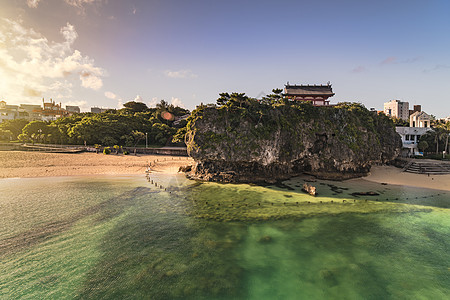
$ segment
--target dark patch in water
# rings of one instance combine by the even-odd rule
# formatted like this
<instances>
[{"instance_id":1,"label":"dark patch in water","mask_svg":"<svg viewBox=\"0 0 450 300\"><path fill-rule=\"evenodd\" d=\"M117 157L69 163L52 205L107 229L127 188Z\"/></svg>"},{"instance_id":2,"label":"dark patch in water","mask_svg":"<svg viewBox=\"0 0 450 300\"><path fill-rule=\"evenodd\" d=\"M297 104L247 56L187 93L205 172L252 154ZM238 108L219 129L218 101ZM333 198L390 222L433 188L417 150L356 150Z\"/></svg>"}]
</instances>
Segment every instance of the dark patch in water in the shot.
<instances>
[{"instance_id":1,"label":"dark patch in water","mask_svg":"<svg viewBox=\"0 0 450 300\"><path fill-rule=\"evenodd\" d=\"M145 187L138 187L130 191L117 196L103 202L84 209L79 212L72 215L65 219L50 222L6 239L0 240L0 257L9 254L18 252L34 246L47 240L69 229L78 221L85 217L99 213L100 215L97 220L99 222L112 218L122 213L124 209L132 205L135 198L154 192Z\"/></svg>"}]
</instances>

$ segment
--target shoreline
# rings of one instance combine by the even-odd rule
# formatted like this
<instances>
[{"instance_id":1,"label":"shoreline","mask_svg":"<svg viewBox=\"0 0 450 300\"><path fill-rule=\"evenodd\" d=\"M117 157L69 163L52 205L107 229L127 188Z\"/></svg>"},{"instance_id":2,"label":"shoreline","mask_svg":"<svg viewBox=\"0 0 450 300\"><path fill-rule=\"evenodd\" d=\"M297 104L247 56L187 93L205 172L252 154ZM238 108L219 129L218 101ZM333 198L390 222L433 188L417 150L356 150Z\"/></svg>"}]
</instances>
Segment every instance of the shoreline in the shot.
<instances>
[{"instance_id":1,"label":"shoreline","mask_svg":"<svg viewBox=\"0 0 450 300\"><path fill-rule=\"evenodd\" d=\"M189 157L154 155L127 155L84 153L71 154L59 153L48 153L13 151L0 151L0 179L9 178L21 178L100 175L133 175L144 174L149 162L153 173L177 174L180 166L193 164L193 159ZM390 185L409 186L421 188L450 191L450 174L444 175L431 175L407 173L396 167L390 166L373 166L369 175L357 179L378 183L386 183Z\"/></svg>"},{"instance_id":2,"label":"shoreline","mask_svg":"<svg viewBox=\"0 0 450 300\"><path fill-rule=\"evenodd\" d=\"M152 172L161 172L169 174L174 174L178 172L178 168L183 165L192 164L193 160L190 157L154 155L137 155L109 154L109 155L90 153L78 153L74 154L60 153L46 153L32 152L10 151L0 151L0 179L7 178L29 178L71 176L98 175L132 175L145 174L148 165L151 164Z\"/></svg>"}]
</instances>

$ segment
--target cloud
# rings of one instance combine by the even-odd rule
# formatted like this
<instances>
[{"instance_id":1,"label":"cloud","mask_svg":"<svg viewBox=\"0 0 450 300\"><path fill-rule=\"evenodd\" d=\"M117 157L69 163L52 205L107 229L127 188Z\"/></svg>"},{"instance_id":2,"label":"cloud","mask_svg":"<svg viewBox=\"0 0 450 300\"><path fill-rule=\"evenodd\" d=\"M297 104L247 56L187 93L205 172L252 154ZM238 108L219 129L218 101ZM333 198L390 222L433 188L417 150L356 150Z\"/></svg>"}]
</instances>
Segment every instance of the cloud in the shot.
<instances>
[{"instance_id":1,"label":"cloud","mask_svg":"<svg viewBox=\"0 0 450 300\"><path fill-rule=\"evenodd\" d=\"M101 78L100 78L94 74L88 71L82 71L80 75L80 79L83 87L88 88L95 90L99 90L101 88L103 84Z\"/></svg>"},{"instance_id":2,"label":"cloud","mask_svg":"<svg viewBox=\"0 0 450 300\"><path fill-rule=\"evenodd\" d=\"M110 99L116 99L117 97L117 95L109 91L108 91L104 93L105 96Z\"/></svg>"},{"instance_id":3,"label":"cloud","mask_svg":"<svg viewBox=\"0 0 450 300\"><path fill-rule=\"evenodd\" d=\"M407 64L414 63L421 60L422 58L421 56L418 56L414 57L401 60L399 60L395 57L389 57L384 60L381 63L380 61L380 65L397 64Z\"/></svg>"},{"instance_id":4,"label":"cloud","mask_svg":"<svg viewBox=\"0 0 450 300\"><path fill-rule=\"evenodd\" d=\"M69 5L82 9L86 4L100 3L103 1L101 0L65 0L65 2Z\"/></svg>"},{"instance_id":5,"label":"cloud","mask_svg":"<svg viewBox=\"0 0 450 300\"><path fill-rule=\"evenodd\" d=\"M59 94L70 98L72 94L73 82L86 88L97 90L103 86L102 77L106 75L105 70L96 66L94 60L73 49L73 44L78 35L73 25L68 23L59 30L64 38L64 42L53 42L32 29L25 28L21 23L5 19L0 19L0 31L4 37L0 39L0 81L0 95L10 101L37 100L32 98L39 96L53 97Z\"/></svg>"},{"instance_id":6,"label":"cloud","mask_svg":"<svg viewBox=\"0 0 450 300\"><path fill-rule=\"evenodd\" d=\"M151 100L151 101L148 102L148 107L155 107L158 102L159 104L159 102L157 97L153 97Z\"/></svg>"},{"instance_id":7,"label":"cloud","mask_svg":"<svg viewBox=\"0 0 450 300\"><path fill-rule=\"evenodd\" d=\"M102 4L103 0L64 0L66 4L77 8L80 9L81 12L84 13L84 9L85 5L90 5L96 3L100 4L101 2ZM27 3L28 7L33 8L37 8L41 0L27 0Z\"/></svg>"},{"instance_id":8,"label":"cloud","mask_svg":"<svg viewBox=\"0 0 450 300\"><path fill-rule=\"evenodd\" d=\"M167 70L164 72L165 76L166 76L170 78L196 78L199 77L190 70L181 70L175 71Z\"/></svg>"},{"instance_id":9,"label":"cloud","mask_svg":"<svg viewBox=\"0 0 450 300\"><path fill-rule=\"evenodd\" d=\"M183 108L185 108L185 106L183 102L178 98L172 97L171 102L172 105L177 106Z\"/></svg>"},{"instance_id":10,"label":"cloud","mask_svg":"<svg viewBox=\"0 0 450 300\"><path fill-rule=\"evenodd\" d=\"M37 8L38 4L39 4L40 0L27 0L27 3L28 7L33 8Z\"/></svg>"},{"instance_id":11,"label":"cloud","mask_svg":"<svg viewBox=\"0 0 450 300\"><path fill-rule=\"evenodd\" d=\"M391 64L397 62L397 58L395 57L388 57L385 59L381 62L380 61L380 65L384 65Z\"/></svg>"},{"instance_id":12,"label":"cloud","mask_svg":"<svg viewBox=\"0 0 450 300\"><path fill-rule=\"evenodd\" d=\"M427 73L441 70L446 70L450 69L450 65L438 64L436 65L432 68L423 70L423 73Z\"/></svg>"},{"instance_id":13,"label":"cloud","mask_svg":"<svg viewBox=\"0 0 450 300\"><path fill-rule=\"evenodd\" d=\"M355 73L361 73L367 71L367 69L363 66L358 66L356 67L350 72Z\"/></svg>"},{"instance_id":14,"label":"cloud","mask_svg":"<svg viewBox=\"0 0 450 300\"><path fill-rule=\"evenodd\" d=\"M117 109L121 109L124 108L123 101L122 99L118 99L117 108Z\"/></svg>"},{"instance_id":15,"label":"cloud","mask_svg":"<svg viewBox=\"0 0 450 300\"><path fill-rule=\"evenodd\" d=\"M137 95L133 101L137 102L141 102L144 103L144 99L139 95Z\"/></svg>"}]
</instances>

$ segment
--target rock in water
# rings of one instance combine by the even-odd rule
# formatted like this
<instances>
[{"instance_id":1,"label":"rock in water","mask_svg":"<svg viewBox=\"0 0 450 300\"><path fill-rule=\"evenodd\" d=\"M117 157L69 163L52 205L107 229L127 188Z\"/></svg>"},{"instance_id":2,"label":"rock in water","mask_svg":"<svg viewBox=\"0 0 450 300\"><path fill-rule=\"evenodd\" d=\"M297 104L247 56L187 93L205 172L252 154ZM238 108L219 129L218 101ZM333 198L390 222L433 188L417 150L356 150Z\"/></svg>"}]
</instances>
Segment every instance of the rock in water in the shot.
<instances>
[{"instance_id":1,"label":"rock in water","mask_svg":"<svg viewBox=\"0 0 450 300\"><path fill-rule=\"evenodd\" d=\"M221 106L203 105L194 110L189 120L185 139L189 154L196 162L189 174L190 178L208 181L235 182L273 182L286 179L301 173L307 173L323 179L341 180L367 175L372 164L381 164L391 161L397 157L401 148L401 140L391 120L386 115L379 115L368 110L360 104L341 104L325 107L315 107L308 103L282 103L270 104L246 98L239 103L227 103Z\"/></svg>"},{"instance_id":2,"label":"rock in water","mask_svg":"<svg viewBox=\"0 0 450 300\"><path fill-rule=\"evenodd\" d=\"M314 186L307 184L309 183L304 183L303 186L302 190L303 190L309 194L313 196L316 196L316 188Z\"/></svg>"}]
</instances>

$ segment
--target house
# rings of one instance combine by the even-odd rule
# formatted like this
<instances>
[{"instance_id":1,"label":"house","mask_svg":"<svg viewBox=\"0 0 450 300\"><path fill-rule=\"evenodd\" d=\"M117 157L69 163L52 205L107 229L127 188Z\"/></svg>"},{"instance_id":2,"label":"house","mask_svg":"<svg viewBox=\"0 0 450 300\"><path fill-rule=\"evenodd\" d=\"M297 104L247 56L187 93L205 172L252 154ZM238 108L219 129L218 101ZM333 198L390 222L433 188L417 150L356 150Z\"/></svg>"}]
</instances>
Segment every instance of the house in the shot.
<instances>
[{"instance_id":1,"label":"house","mask_svg":"<svg viewBox=\"0 0 450 300\"><path fill-rule=\"evenodd\" d=\"M19 110L24 112L25 119L32 121L37 120L41 120L41 114L42 108L40 105L28 104L20 104Z\"/></svg>"},{"instance_id":2,"label":"house","mask_svg":"<svg viewBox=\"0 0 450 300\"><path fill-rule=\"evenodd\" d=\"M407 157L419 154L418 144L421 136L425 134L428 131L433 130L429 127L396 127L396 132L401 136L402 142L402 156Z\"/></svg>"},{"instance_id":3,"label":"house","mask_svg":"<svg viewBox=\"0 0 450 300\"><path fill-rule=\"evenodd\" d=\"M426 113L422 111L415 111L410 117L410 127L396 127L396 132L401 136L403 147L402 156L410 156L419 154L418 144L421 136L425 134L428 131L432 130L430 125L431 121L430 116Z\"/></svg>"},{"instance_id":4,"label":"house","mask_svg":"<svg viewBox=\"0 0 450 300\"><path fill-rule=\"evenodd\" d=\"M422 111L417 111L411 115L409 119L410 121L410 127L424 127L428 128L431 127L431 117L426 113Z\"/></svg>"},{"instance_id":5,"label":"house","mask_svg":"<svg viewBox=\"0 0 450 300\"><path fill-rule=\"evenodd\" d=\"M81 111L79 106L72 106L66 105L66 111L71 114L76 113L80 113Z\"/></svg>"},{"instance_id":6,"label":"house","mask_svg":"<svg viewBox=\"0 0 450 300\"><path fill-rule=\"evenodd\" d=\"M384 103L384 112L387 116L392 117L394 117L407 121L409 120L409 103L407 102L403 102L399 100L391 100L391 101Z\"/></svg>"},{"instance_id":7,"label":"house","mask_svg":"<svg viewBox=\"0 0 450 300\"><path fill-rule=\"evenodd\" d=\"M59 118L68 116L68 112L64 109L62 107L61 103L57 104L51 99L50 98L50 102L46 103L43 98L43 107L41 111L39 112L41 115L41 119L44 121L51 121L55 120Z\"/></svg>"},{"instance_id":8,"label":"house","mask_svg":"<svg viewBox=\"0 0 450 300\"><path fill-rule=\"evenodd\" d=\"M17 118L19 114L18 107L19 106L13 105L7 105L5 101L0 101L0 123L4 121L5 120L13 120Z\"/></svg>"},{"instance_id":9,"label":"house","mask_svg":"<svg viewBox=\"0 0 450 300\"><path fill-rule=\"evenodd\" d=\"M91 107L91 113L102 113L107 111L108 110L107 108Z\"/></svg>"},{"instance_id":10,"label":"house","mask_svg":"<svg viewBox=\"0 0 450 300\"><path fill-rule=\"evenodd\" d=\"M329 106L329 100L327 99L335 95L332 90L331 84L323 85L290 85L289 82L285 85L284 92L285 96L290 99L296 101L311 101L313 105L318 106Z\"/></svg>"}]
</instances>

